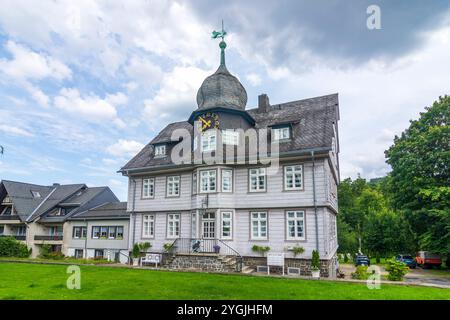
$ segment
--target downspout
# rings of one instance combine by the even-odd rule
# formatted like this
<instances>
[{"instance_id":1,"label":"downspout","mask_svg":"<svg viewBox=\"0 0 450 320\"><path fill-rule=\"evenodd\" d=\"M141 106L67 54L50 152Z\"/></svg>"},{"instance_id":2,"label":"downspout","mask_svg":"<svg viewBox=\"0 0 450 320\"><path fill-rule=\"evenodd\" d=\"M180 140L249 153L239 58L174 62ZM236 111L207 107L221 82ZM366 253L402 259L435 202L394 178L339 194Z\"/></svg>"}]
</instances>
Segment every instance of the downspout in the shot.
<instances>
[{"instance_id":1,"label":"downspout","mask_svg":"<svg viewBox=\"0 0 450 320\"><path fill-rule=\"evenodd\" d=\"M133 228L132 243L131 250L134 246L135 242L136 224L136 220L135 205L136 184L136 181L133 177L132 181L134 186L133 187L133 193L132 210L131 215L133 218Z\"/></svg>"},{"instance_id":2,"label":"downspout","mask_svg":"<svg viewBox=\"0 0 450 320\"><path fill-rule=\"evenodd\" d=\"M89 229L88 228L88 222L85 218L84 220L86 227L86 235L85 239L84 252L83 254L85 259L87 259L87 242Z\"/></svg>"},{"instance_id":3,"label":"downspout","mask_svg":"<svg viewBox=\"0 0 450 320\"><path fill-rule=\"evenodd\" d=\"M311 151L312 161L313 165L312 172L313 194L314 209L315 223L316 243L316 251L319 252L319 232L318 223L317 204L316 194L315 175L315 158L314 151Z\"/></svg>"}]
</instances>

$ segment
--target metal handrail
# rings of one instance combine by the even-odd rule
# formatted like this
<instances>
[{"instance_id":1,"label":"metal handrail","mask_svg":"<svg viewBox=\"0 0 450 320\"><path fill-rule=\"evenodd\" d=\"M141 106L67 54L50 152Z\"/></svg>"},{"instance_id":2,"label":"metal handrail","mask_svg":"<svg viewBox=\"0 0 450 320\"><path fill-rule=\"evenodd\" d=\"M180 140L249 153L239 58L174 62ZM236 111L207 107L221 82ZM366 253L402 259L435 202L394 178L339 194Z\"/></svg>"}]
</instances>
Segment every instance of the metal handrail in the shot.
<instances>
[{"instance_id":1,"label":"metal handrail","mask_svg":"<svg viewBox=\"0 0 450 320\"><path fill-rule=\"evenodd\" d=\"M218 239L219 243L223 244L224 245L230 250L234 253L235 253L237 261L238 262L236 268L237 266L236 271L239 272L242 270L243 259L239 252L237 251L232 247L222 240L220 239Z\"/></svg>"}]
</instances>

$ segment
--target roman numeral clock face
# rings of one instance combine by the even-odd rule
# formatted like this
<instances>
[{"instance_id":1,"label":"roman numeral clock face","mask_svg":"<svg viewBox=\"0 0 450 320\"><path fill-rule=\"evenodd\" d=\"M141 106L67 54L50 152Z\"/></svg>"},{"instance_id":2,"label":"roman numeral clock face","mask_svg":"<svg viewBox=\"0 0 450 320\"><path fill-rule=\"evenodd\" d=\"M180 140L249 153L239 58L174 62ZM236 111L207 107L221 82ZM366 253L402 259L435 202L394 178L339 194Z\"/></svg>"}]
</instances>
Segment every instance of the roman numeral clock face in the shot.
<instances>
[{"instance_id":1,"label":"roman numeral clock face","mask_svg":"<svg viewBox=\"0 0 450 320\"><path fill-rule=\"evenodd\" d=\"M217 114L209 112L203 114L198 117L198 121L200 121L201 125L201 131L205 131L212 128L218 129L219 125L219 119L217 115Z\"/></svg>"}]
</instances>

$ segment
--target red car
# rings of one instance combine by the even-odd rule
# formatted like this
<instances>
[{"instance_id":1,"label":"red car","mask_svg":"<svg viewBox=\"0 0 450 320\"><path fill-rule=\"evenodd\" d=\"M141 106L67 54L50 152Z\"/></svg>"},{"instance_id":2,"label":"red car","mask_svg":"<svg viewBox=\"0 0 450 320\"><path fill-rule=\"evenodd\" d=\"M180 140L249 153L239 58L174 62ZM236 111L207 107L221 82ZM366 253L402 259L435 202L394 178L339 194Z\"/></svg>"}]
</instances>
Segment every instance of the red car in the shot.
<instances>
[{"instance_id":1,"label":"red car","mask_svg":"<svg viewBox=\"0 0 450 320\"><path fill-rule=\"evenodd\" d=\"M439 267L442 263L442 259L441 258L438 254L434 254L426 251L419 251L416 257L416 261L418 265L422 266L424 268L435 266Z\"/></svg>"}]
</instances>

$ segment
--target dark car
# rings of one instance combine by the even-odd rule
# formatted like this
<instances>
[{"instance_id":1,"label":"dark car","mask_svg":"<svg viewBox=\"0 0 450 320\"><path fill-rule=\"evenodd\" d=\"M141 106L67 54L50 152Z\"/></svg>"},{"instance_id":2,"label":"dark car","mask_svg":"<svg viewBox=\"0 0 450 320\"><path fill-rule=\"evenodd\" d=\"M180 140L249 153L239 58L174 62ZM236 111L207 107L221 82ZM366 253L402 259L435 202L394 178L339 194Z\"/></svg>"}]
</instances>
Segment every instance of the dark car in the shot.
<instances>
[{"instance_id":1,"label":"dark car","mask_svg":"<svg viewBox=\"0 0 450 320\"><path fill-rule=\"evenodd\" d=\"M397 255L395 258L396 261L399 261L405 263L408 267L413 269L416 268L417 264L415 259L410 255L406 255L400 254L402 255Z\"/></svg>"},{"instance_id":2,"label":"dark car","mask_svg":"<svg viewBox=\"0 0 450 320\"><path fill-rule=\"evenodd\" d=\"M355 266L359 266L361 265L366 266L370 266L370 260L366 255L358 254L355 258Z\"/></svg>"}]
</instances>

